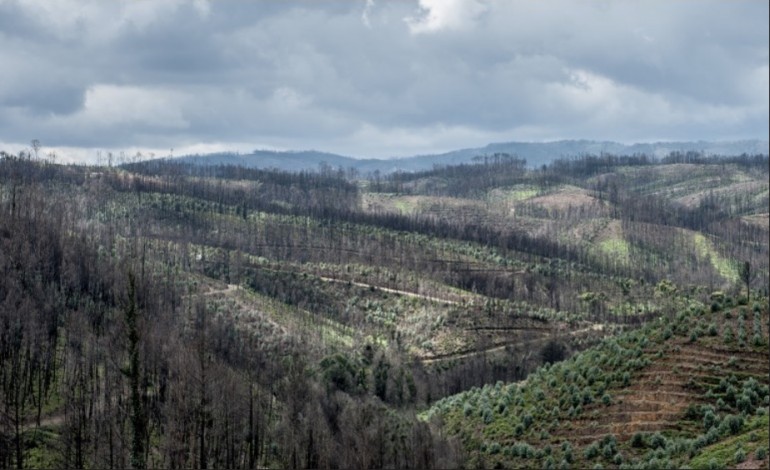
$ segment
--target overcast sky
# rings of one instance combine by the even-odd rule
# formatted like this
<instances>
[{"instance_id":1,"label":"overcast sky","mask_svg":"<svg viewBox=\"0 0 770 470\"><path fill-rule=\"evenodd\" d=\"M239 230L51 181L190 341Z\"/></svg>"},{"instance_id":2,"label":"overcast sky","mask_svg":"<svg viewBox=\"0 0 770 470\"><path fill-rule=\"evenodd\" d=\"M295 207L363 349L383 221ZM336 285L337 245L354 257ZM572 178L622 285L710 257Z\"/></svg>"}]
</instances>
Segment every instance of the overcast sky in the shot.
<instances>
[{"instance_id":1,"label":"overcast sky","mask_svg":"<svg viewBox=\"0 0 770 470\"><path fill-rule=\"evenodd\" d=\"M0 149L16 151L38 138L46 151L55 150L61 159L92 158L98 150L155 152L158 156L219 150L316 149L360 157L385 157L437 152L504 141L543 141L578 138L623 141L768 139L768 1L690 1L396 0L212 1L150 0L0 0Z\"/></svg>"}]
</instances>

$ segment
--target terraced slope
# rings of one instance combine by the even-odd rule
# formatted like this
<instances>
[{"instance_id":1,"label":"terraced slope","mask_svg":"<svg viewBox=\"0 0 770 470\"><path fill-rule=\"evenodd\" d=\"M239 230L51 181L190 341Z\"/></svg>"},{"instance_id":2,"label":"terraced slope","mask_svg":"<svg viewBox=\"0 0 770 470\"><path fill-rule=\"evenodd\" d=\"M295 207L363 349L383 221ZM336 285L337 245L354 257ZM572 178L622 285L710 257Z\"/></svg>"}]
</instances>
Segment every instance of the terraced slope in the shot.
<instances>
[{"instance_id":1,"label":"terraced slope","mask_svg":"<svg viewBox=\"0 0 770 470\"><path fill-rule=\"evenodd\" d=\"M695 304L673 318L659 318L641 329L605 341L567 361L539 369L525 383L489 386L446 398L427 411L424 416L462 440L473 464L506 468L573 467L646 468L718 465L731 467L754 455L767 445L767 426L770 364L768 360L768 308L766 303L722 308L716 301L709 311ZM724 451L703 461L715 449L731 445L733 450L729 456Z\"/></svg>"}]
</instances>

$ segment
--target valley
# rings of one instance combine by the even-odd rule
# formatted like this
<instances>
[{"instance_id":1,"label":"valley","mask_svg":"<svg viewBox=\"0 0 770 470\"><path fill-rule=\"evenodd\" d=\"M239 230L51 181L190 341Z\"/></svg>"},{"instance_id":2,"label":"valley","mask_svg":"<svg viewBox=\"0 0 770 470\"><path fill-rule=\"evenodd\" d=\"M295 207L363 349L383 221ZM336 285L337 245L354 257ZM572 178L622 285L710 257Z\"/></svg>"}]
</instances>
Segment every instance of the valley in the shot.
<instances>
[{"instance_id":1,"label":"valley","mask_svg":"<svg viewBox=\"0 0 770 470\"><path fill-rule=\"evenodd\" d=\"M554 468L767 467L769 277L768 208L768 157L763 155L697 157L674 152L665 157L603 154L556 160L531 169L523 159L502 152L422 171L362 174L333 167L293 172L155 159L113 166L63 165L4 153L0 164L0 468L125 468L129 466L196 468Z\"/></svg>"}]
</instances>

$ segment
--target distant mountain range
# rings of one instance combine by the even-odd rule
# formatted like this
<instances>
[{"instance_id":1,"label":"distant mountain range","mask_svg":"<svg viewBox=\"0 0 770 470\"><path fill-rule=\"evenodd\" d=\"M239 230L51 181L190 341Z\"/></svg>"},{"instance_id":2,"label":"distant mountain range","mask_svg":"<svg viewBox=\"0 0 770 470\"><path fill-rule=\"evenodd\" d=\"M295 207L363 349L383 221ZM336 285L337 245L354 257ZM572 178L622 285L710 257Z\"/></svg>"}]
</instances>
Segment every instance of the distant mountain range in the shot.
<instances>
[{"instance_id":1,"label":"distant mountain range","mask_svg":"<svg viewBox=\"0 0 770 470\"><path fill-rule=\"evenodd\" d=\"M521 142L493 143L484 147L463 149L437 154L388 159L361 159L318 151L280 151L258 150L248 154L224 153L185 156L175 159L201 165L236 165L255 168L268 168L289 171L314 170L325 164L333 168L354 168L363 174L378 171L388 173L396 171L418 171L430 169L437 165L451 165L471 162L474 157L502 153L510 154L526 159L528 167L537 167L561 158L608 153L618 155L644 154L661 158L673 152L701 152L708 155L770 154L768 141L750 140L723 142L665 142L626 144L606 141L570 140L541 143Z\"/></svg>"}]
</instances>

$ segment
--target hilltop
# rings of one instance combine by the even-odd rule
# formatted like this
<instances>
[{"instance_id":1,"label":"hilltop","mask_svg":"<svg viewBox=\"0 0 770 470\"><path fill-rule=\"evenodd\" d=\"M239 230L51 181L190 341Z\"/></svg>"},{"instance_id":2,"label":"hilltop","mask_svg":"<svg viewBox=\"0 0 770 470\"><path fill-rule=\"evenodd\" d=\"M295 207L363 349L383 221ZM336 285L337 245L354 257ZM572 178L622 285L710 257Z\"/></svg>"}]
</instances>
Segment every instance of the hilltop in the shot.
<instances>
[{"instance_id":1,"label":"hilltop","mask_svg":"<svg viewBox=\"0 0 770 470\"><path fill-rule=\"evenodd\" d=\"M483 147L455 150L439 154L423 155L385 159L364 159L316 151L279 151L257 150L247 154L223 153L179 157L177 160L198 165L237 165L251 168L274 169L288 171L317 170L322 163L334 169L341 168L346 170L352 168L363 174L379 171L384 174L400 171L421 171L430 170L435 166L445 166L471 163L474 157L504 153L525 159L531 168L536 168L562 158L604 154L623 155L645 155L655 158L663 158L672 153L714 155L769 154L768 141L752 140L725 142L666 142L623 144L615 142L580 140L564 140L544 143L522 142L493 143Z\"/></svg>"}]
</instances>

